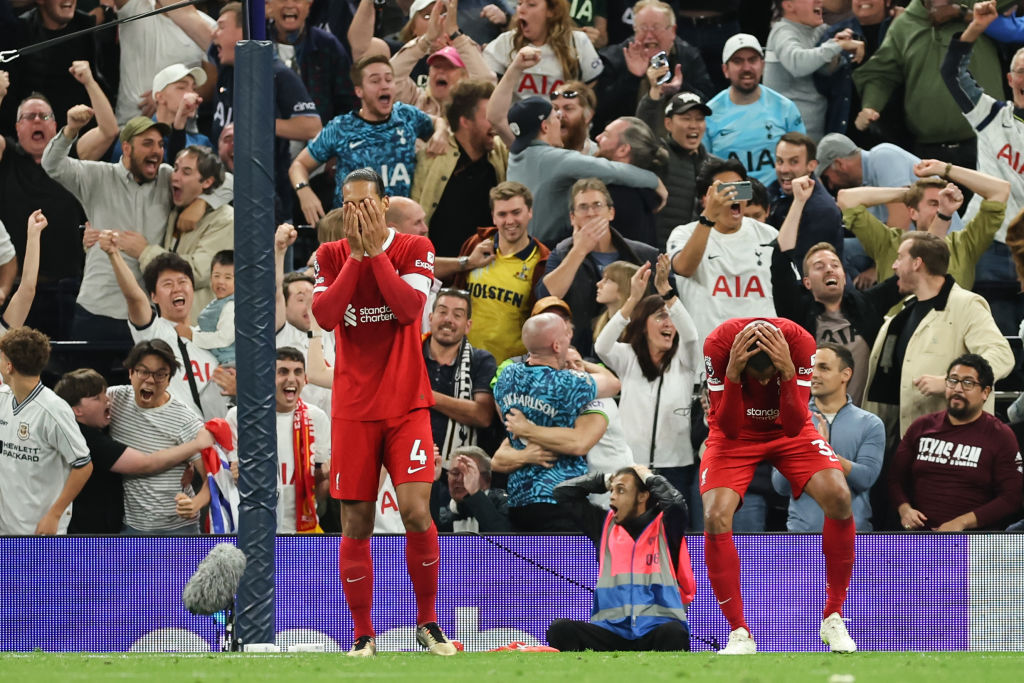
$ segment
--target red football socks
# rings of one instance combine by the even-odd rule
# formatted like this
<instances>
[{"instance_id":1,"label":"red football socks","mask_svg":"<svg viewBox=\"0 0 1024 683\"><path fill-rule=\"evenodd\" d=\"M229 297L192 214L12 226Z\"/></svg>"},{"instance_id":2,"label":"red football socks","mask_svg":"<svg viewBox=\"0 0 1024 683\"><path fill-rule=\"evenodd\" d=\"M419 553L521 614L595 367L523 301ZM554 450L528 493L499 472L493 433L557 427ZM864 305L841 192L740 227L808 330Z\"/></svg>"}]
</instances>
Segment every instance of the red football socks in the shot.
<instances>
[{"instance_id":1,"label":"red football socks","mask_svg":"<svg viewBox=\"0 0 1024 683\"><path fill-rule=\"evenodd\" d=\"M373 582L373 569L369 538L363 539L353 539L342 535L339 551L339 569L344 592L354 623L354 634L356 638L375 635L371 617Z\"/></svg>"},{"instance_id":2,"label":"red football socks","mask_svg":"<svg viewBox=\"0 0 1024 683\"><path fill-rule=\"evenodd\" d=\"M850 582L854 563L855 551L855 522L853 516L844 520L837 520L825 517L822 535L822 550L825 557L826 573L826 601L823 616L827 617L834 612L842 615L842 609Z\"/></svg>"},{"instance_id":3,"label":"red football socks","mask_svg":"<svg viewBox=\"0 0 1024 683\"><path fill-rule=\"evenodd\" d=\"M743 613L743 606L740 585L740 564L737 550L733 541L732 531L719 534L705 533L705 560L708 571L708 577L721 610L732 630L742 627L749 631Z\"/></svg>"},{"instance_id":4,"label":"red football socks","mask_svg":"<svg viewBox=\"0 0 1024 683\"><path fill-rule=\"evenodd\" d=\"M436 608L436 601L438 590L439 564L439 546L436 526L431 522L430 528L422 532L406 531L406 556L408 572L412 583L417 605L417 626L437 621Z\"/></svg>"}]
</instances>

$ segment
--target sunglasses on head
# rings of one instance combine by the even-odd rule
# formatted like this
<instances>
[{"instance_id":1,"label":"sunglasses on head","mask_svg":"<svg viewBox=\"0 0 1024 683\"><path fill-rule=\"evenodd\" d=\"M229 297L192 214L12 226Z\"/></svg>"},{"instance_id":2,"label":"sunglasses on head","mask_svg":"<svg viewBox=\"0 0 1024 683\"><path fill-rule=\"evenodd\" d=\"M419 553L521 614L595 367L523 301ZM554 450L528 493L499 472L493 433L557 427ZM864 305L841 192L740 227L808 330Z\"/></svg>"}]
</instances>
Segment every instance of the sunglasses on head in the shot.
<instances>
[{"instance_id":1,"label":"sunglasses on head","mask_svg":"<svg viewBox=\"0 0 1024 683\"><path fill-rule=\"evenodd\" d=\"M579 92L575 90L564 90L562 91L553 91L550 95L551 100L554 100L560 97L567 99L573 99L579 97Z\"/></svg>"}]
</instances>

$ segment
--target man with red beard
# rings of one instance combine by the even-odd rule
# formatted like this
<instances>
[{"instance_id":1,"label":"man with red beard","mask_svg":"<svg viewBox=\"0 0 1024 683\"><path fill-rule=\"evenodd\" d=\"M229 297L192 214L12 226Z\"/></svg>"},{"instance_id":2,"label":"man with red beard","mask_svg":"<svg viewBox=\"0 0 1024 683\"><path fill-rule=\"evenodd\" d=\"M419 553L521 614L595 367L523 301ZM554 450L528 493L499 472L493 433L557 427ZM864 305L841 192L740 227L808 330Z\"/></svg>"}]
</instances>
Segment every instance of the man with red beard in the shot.
<instances>
[{"instance_id":1,"label":"man with red beard","mask_svg":"<svg viewBox=\"0 0 1024 683\"><path fill-rule=\"evenodd\" d=\"M597 99L593 89L586 83L574 80L565 82L555 91L551 93L551 101L554 109L561 117L562 148L578 151L589 155L597 155L598 145L590 136L590 128L595 114Z\"/></svg>"},{"instance_id":2,"label":"man with red beard","mask_svg":"<svg viewBox=\"0 0 1024 683\"><path fill-rule=\"evenodd\" d=\"M160 243L163 237L171 204L171 166L163 164L164 139L170 132L169 126L141 116L129 120L121 130L122 159L118 163L86 162L71 158L68 154L80 130L93 116L92 109L83 105L77 105L68 112L68 124L47 144L41 159L42 168L50 177L69 191L82 205L88 218L96 228L137 231L148 243ZM132 344L127 325L128 309L106 255L95 245L99 235L99 229L86 230L86 250L85 270L71 326L72 338L90 341L121 342L127 347ZM230 202L233 196L232 184L227 178L225 183L211 194L198 196L189 207L179 215L179 227L191 216L202 217L208 209L216 209ZM136 279L141 275L137 259L126 256L128 268Z\"/></svg>"}]
</instances>

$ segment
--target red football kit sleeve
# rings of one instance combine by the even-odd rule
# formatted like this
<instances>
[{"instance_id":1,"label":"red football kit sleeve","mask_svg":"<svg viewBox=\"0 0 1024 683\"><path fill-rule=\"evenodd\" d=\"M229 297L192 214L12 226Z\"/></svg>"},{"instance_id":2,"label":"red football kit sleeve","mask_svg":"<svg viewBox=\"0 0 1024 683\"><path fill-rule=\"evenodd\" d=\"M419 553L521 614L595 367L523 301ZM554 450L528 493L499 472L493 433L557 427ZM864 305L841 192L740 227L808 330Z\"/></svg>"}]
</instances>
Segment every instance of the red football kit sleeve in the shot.
<instances>
[{"instance_id":1,"label":"red football kit sleeve","mask_svg":"<svg viewBox=\"0 0 1024 683\"><path fill-rule=\"evenodd\" d=\"M738 318L727 321L712 331L705 341L704 349L710 404L708 420L711 433L730 439L764 441L782 437L793 437L809 426L813 430L808 404L810 396L810 380L813 369L816 344L812 336L796 323L782 318ZM731 348L735 339L749 323L759 320L768 322L781 330L789 346L796 373L792 379L784 381L777 377L763 385L755 381L743 379L742 383L735 383L725 378Z\"/></svg>"},{"instance_id":2,"label":"red football kit sleeve","mask_svg":"<svg viewBox=\"0 0 1024 683\"><path fill-rule=\"evenodd\" d=\"M382 254L357 261L350 258L349 244L345 239L325 244L318 249L314 265L313 313L321 327L334 331L336 351L331 417L362 421L386 420L404 415L415 409L431 407L434 402L421 348L420 318L433 277L434 249L427 237L402 234L390 229Z\"/></svg>"}]
</instances>

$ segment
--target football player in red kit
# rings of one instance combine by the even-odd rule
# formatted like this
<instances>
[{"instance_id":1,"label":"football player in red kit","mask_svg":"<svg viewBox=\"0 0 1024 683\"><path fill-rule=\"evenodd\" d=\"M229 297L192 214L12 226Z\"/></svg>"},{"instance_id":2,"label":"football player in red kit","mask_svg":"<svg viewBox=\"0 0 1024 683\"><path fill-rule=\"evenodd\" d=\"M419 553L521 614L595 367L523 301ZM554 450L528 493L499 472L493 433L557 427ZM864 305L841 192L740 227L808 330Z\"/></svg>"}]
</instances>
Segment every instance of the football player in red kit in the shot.
<instances>
[{"instance_id":1,"label":"football player in red kit","mask_svg":"<svg viewBox=\"0 0 1024 683\"><path fill-rule=\"evenodd\" d=\"M368 167L349 173L342 186L343 206L322 219L342 223L345 238L319 246L315 266L312 312L323 329L334 331L336 350L332 405L331 496L341 500L342 538L339 551L339 567L346 599L353 618L355 640L349 656L373 656L377 650L371 617L373 572L370 546L381 465L387 468L397 492L398 504L406 532L406 560L417 603L417 641L435 655L454 655L456 650L437 624L436 605L439 568L438 536L429 511L429 495L434 472L429 408L434 402L421 348L420 318L433 278L434 248L427 237L397 233L384 219L389 204L381 176Z\"/></svg>"},{"instance_id":2,"label":"football player in red kit","mask_svg":"<svg viewBox=\"0 0 1024 683\"><path fill-rule=\"evenodd\" d=\"M699 475L705 518L705 559L712 588L731 629L728 644L719 654L753 654L757 648L744 618L740 582L740 563L732 535L732 520L759 462L766 459L789 480L795 498L805 492L818 502L826 514L821 541L826 565L826 601L820 635L833 652L853 652L857 647L847 632L841 613L853 568L855 530L850 493L838 459L825 438L814 427L808 406L816 345L814 338L796 323L780 318L737 318L719 325L706 339L704 349L710 401L709 433Z\"/></svg>"}]
</instances>

